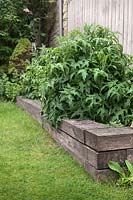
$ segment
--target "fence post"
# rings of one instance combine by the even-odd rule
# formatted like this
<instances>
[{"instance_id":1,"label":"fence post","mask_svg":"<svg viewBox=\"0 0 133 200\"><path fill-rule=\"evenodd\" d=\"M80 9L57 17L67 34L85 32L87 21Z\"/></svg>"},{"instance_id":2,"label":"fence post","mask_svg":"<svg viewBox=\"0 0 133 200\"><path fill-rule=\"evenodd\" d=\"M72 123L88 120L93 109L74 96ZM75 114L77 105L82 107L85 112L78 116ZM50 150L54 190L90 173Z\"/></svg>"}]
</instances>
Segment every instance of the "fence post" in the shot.
<instances>
[{"instance_id":1,"label":"fence post","mask_svg":"<svg viewBox=\"0 0 133 200\"><path fill-rule=\"evenodd\" d=\"M58 0L59 2L59 31L61 37L63 34L63 0Z\"/></svg>"}]
</instances>

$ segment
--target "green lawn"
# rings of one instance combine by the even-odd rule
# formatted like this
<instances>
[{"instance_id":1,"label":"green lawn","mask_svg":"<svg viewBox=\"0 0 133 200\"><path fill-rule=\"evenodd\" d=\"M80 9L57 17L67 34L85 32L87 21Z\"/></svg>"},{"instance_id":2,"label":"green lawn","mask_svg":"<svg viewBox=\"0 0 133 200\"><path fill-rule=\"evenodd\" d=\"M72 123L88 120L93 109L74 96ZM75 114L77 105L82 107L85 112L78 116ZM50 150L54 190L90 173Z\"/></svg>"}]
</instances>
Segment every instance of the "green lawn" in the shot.
<instances>
[{"instance_id":1,"label":"green lawn","mask_svg":"<svg viewBox=\"0 0 133 200\"><path fill-rule=\"evenodd\" d=\"M133 188L119 188L114 185L106 184L102 184L94 182L87 174L82 167L77 164L72 158L72 157L65 152L62 148L58 147L54 141L50 137L40 126L40 125L27 114L13 104L9 103L0 103L0 200L133 200Z\"/></svg>"}]
</instances>

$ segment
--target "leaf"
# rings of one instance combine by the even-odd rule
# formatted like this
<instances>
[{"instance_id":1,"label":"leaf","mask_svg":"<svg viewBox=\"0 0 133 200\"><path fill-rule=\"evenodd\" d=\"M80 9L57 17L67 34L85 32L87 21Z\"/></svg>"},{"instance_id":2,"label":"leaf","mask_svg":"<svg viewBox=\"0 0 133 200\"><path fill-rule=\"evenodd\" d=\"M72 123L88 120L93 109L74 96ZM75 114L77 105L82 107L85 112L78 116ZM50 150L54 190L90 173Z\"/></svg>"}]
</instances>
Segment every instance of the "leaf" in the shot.
<instances>
[{"instance_id":1,"label":"leaf","mask_svg":"<svg viewBox=\"0 0 133 200\"><path fill-rule=\"evenodd\" d=\"M81 74L84 81L85 81L86 78L88 74L87 73L86 69L82 69L78 71L78 74Z\"/></svg>"},{"instance_id":2,"label":"leaf","mask_svg":"<svg viewBox=\"0 0 133 200\"><path fill-rule=\"evenodd\" d=\"M122 48L117 39L116 34L107 28L97 25L85 26L83 33L82 32L75 30L67 36L61 37L59 46L55 48L48 48L42 47L26 70L23 77L24 86L25 90L24 95L34 98L41 98L42 100L44 116L55 125L65 116L67 118L71 118L76 117L82 119L91 119L103 123L107 123L111 122L113 126L127 126L131 123L133 110L132 106L133 100L133 87L132 89L133 74L129 67L133 62L130 56L123 53Z\"/></svg>"},{"instance_id":3,"label":"leaf","mask_svg":"<svg viewBox=\"0 0 133 200\"><path fill-rule=\"evenodd\" d=\"M125 162L129 172L130 172L130 176L133 177L133 166L127 159Z\"/></svg>"},{"instance_id":4,"label":"leaf","mask_svg":"<svg viewBox=\"0 0 133 200\"><path fill-rule=\"evenodd\" d=\"M123 169L117 162L109 161L108 165L110 169L117 172L117 174L118 172L121 177L125 177L126 176L124 170Z\"/></svg>"}]
</instances>

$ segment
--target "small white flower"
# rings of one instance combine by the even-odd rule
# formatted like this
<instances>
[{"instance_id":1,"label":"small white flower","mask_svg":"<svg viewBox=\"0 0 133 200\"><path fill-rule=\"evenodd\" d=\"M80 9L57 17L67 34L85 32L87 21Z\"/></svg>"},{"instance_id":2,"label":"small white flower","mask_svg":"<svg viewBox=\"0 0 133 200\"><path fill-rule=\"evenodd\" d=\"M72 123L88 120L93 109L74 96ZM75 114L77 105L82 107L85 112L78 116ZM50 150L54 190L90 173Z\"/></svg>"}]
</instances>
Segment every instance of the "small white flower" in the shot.
<instances>
[{"instance_id":1,"label":"small white flower","mask_svg":"<svg viewBox=\"0 0 133 200\"><path fill-rule=\"evenodd\" d=\"M24 8L23 10L24 12L32 15L33 14L28 8Z\"/></svg>"}]
</instances>

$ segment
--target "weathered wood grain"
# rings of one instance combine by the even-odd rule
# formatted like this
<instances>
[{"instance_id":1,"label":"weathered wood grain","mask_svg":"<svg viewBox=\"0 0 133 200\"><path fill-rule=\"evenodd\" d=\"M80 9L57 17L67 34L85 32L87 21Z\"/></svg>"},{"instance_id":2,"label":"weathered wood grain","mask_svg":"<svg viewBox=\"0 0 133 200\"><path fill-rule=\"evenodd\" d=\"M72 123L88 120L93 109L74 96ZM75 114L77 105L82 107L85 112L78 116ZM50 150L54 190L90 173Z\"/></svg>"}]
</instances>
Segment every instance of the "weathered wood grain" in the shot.
<instances>
[{"instance_id":1,"label":"weathered wood grain","mask_svg":"<svg viewBox=\"0 0 133 200\"><path fill-rule=\"evenodd\" d=\"M91 177L93 177L95 180L100 181L105 181L109 180L116 179L116 173L115 173L112 171L108 169L104 169L100 170L96 169L95 167L91 165L87 162L85 162L84 167L85 169Z\"/></svg>"},{"instance_id":2,"label":"weathered wood grain","mask_svg":"<svg viewBox=\"0 0 133 200\"><path fill-rule=\"evenodd\" d=\"M107 126L103 124L101 124L91 120L63 120L59 128L61 130L67 133L77 140L78 140L83 143L85 143L85 136L84 131L90 129L106 128Z\"/></svg>"},{"instance_id":3,"label":"weathered wood grain","mask_svg":"<svg viewBox=\"0 0 133 200\"><path fill-rule=\"evenodd\" d=\"M32 115L32 117L36 119L40 124L42 124L41 109L41 103L39 101L35 100L31 100L19 97L18 96L16 104L20 106L27 112Z\"/></svg>"},{"instance_id":4,"label":"weathered wood grain","mask_svg":"<svg viewBox=\"0 0 133 200\"><path fill-rule=\"evenodd\" d=\"M124 51L129 54L133 54L133 25L132 21L133 15L132 9L133 11L133 0L71 0L68 4L68 31L78 28L83 31L83 27L86 23L89 24L98 24L111 28L112 30L120 33L119 38L121 44L124 45Z\"/></svg>"},{"instance_id":5,"label":"weathered wood grain","mask_svg":"<svg viewBox=\"0 0 133 200\"><path fill-rule=\"evenodd\" d=\"M85 145L84 145L78 141L73 138L69 135L64 132L61 131L61 130L53 128L49 123L45 123L43 127L44 127L44 129L48 131L51 135L53 139L54 139L62 146L73 155L75 159L79 161L79 162L83 164L86 159L87 154L86 153L86 149Z\"/></svg>"},{"instance_id":6,"label":"weathered wood grain","mask_svg":"<svg viewBox=\"0 0 133 200\"><path fill-rule=\"evenodd\" d=\"M133 164L133 129L129 127L130 128L112 128L102 124L96 123L95 121L87 120L63 120L59 128L57 129L53 128L49 123L45 122L42 127L45 128L56 142L59 144L67 151L80 163L84 166L86 170L94 179L99 180L106 180L112 178L112 172L108 168L108 163L110 160L115 161L121 163L128 159ZM40 102L33 100L26 99L19 97L17 100L17 105L23 108L27 112L33 116L38 122L42 124L41 114L41 106Z\"/></svg>"},{"instance_id":7,"label":"weathered wood grain","mask_svg":"<svg viewBox=\"0 0 133 200\"><path fill-rule=\"evenodd\" d=\"M127 160L133 164L133 149L128 149L127 152Z\"/></svg>"},{"instance_id":8,"label":"weathered wood grain","mask_svg":"<svg viewBox=\"0 0 133 200\"><path fill-rule=\"evenodd\" d=\"M127 159L127 151L125 150L110 151L104 152L98 152L90 148L78 141L73 138L69 135L62 131L57 129L57 130L52 127L47 123L46 123L44 127L47 131L51 133L52 137L64 147L72 153L72 154L76 156L76 160L78 158L79 162L80 160L83 165L85 161L92 165L93 166L97 169L104 169L108 168L108 163L110 160L122 163Z\"/></svg>"},{"instance_id":9,"label":"weathered wood grain","mask_svg":"<svg viewBox=\"0 0 133 200\"><path fill-rule=\"evenodd\" d=\"M102 151L118 150L122 149L126 149L133 148L133 129L131 128L106 128L102 129L99 129L85 130L85 144L99 152Z\"/></svg>"},{"instance_id":10,"label":"weathered wood grain","mask_svg":"<svg viewBox=\"0 0 133 200\"><path fill-rule=\"evenodd\" d=\"M102 152L98 152L88 147L86 147L86 162L93 166L97 169L107 169L108 167L108 165L109 161L113 161L117 162L122 163L127 159L127 151L125 150L109 151Z\"/></svg>"}]
</instances>

